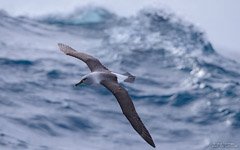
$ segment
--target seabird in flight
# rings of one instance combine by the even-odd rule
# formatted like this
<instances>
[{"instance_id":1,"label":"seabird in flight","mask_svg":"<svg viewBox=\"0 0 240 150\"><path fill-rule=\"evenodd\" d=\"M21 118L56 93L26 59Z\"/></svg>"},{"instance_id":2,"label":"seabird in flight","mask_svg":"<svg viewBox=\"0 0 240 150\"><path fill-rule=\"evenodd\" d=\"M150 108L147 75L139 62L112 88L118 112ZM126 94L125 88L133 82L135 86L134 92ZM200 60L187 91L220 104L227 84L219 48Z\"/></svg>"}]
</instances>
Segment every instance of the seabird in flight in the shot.
<instances>
[{"instance_id":1,"label":"seabird in flight","mask_svg":"<svg viewBox=\"0 0 240 150\"><path fill-rule=\"evenodd\" d=\"M121 108L123 113L129 121L132 126L143 139L152 146L155 147L155 145L151 136L141 120L138 114L135 109L134 105L128 93L119 83L123 81L133 83L136 77L130 74L131 73L119 74L109 71L104 65L103 66L99 60L85 53L79 52L68 46L64 44L60 43L58 45L61 51L65 53L65 54L79 59L86 63L89 68L92 72L82 77L79 83L75 84L77 86L83 83L88 84L100 84L106 87L116 98Z\"/></svg>"}]
</instances>

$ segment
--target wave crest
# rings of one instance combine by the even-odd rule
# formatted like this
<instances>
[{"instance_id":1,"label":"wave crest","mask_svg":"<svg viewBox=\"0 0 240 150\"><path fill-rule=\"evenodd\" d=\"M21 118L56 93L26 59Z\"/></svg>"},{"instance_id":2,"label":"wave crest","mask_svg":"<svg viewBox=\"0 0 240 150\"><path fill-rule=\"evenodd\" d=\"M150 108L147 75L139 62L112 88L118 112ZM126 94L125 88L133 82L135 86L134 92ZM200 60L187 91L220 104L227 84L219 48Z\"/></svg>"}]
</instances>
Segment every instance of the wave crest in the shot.
<instances>
[{"instance_id":1,"label":"wave crest","mask_svg":"<svg viewBox=\"0 0 240 150\"><path fill-rule=\"evenodd\" d=\"M111 13L105 9L98 7L86 7L84 8L76 9L74 12L66 15L50 15L44 16L39 19L39 21L50 24L54 24L63 26L66 25L78 26L91 25L95 25L104 24L108 22L108 20L110 20L114 18L116 16L112 13Z\"/></svg>"}]
</instances>

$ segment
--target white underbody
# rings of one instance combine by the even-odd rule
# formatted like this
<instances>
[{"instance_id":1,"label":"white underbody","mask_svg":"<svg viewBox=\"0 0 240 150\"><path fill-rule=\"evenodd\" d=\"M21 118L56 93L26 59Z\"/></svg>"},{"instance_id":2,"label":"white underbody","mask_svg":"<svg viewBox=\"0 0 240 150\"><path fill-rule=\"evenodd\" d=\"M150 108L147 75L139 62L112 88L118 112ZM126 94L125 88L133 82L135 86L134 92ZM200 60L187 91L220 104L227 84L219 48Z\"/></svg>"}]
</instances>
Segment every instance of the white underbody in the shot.
<instances>
[{"instance_id":1,"label":"white underbody","mask_svg":"<svg viewBox=\"0 0 240 150\"><path fill-rule=\"evenodd\" d=\"M100 82L102 79L101 72L93 72L87 75L88 76L93 79L94 84L100 84ZM111 73L117 76L117 79L118 83L124 82L124 79L125 81L128 77L128 76L112 72Z\"/></svg>"},{"instance_id":2,"label":"white underbody","mask_svg":"<svg viewBox=\"0 0 240 150\"><path fill-rule=\"evenodd\" d=\"M124 82L124 79L125 81L128 77L128 76L116 73L112 72L110 72L116 75L117 77L118 84L119 83Z\"/></svg>"}]
</instances>

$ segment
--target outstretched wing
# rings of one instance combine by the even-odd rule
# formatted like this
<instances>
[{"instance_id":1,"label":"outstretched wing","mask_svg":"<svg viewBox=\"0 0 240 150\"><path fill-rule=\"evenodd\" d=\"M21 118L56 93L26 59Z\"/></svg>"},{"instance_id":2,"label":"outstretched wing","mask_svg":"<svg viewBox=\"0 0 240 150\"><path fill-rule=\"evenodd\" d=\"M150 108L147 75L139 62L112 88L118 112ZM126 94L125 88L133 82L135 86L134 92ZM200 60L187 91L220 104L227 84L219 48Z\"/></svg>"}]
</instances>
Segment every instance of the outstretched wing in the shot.
<instances>
[{"instance_id":1,"label":"outstretched wing","mask_svg":"<svg viewBox=\"0 0 240 150\"><path fill-rule=\"evenodd\" d=\"M67 55L72 56L81 60L86 63L89 68L92 71L90 72L97 71L102 71L109 70L103 65L102 65L100 61L94 57L84 53L80 52L77 51L72 48L71 47L61 43L58 44L58 45L61 51L63 52Z\"/></svg>"},{"instance_id":2,"label":"outstretched wing","mask_svg":"<svg viewBox=\"0 0 240 150\"><path fill-rule=\"evenodd\" d=\"M133 103L127 91L122 87L114 80L113 81L109 80L104 80L100 83L104 86L113 93L113 94L116 98L121 108L123 113L129 121L134 129L135 129L144 140L152 146L155 147L155 145L153 141L151 136L141 120L136 111Z\"/></svg>"}]
</instances>

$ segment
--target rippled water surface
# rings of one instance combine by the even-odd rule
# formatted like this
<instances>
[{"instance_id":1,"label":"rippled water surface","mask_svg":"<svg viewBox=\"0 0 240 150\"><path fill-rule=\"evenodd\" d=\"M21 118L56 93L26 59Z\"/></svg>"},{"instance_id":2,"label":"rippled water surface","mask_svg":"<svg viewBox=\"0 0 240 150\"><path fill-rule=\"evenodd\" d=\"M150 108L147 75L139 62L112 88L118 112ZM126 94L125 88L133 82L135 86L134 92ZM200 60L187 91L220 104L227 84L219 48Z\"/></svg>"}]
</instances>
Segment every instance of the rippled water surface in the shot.
<instances>
[{"instance_id":1,"label":"rippled water surface","mask_svg":"<svg viewBox=\"0 0 240 150\"><path fill-rule=\"evenodd\" d=\"M240 64L225 58L217 53L203 33L193 25L184 21L173 15L160 10L150 9L141 10L137 15L128 18L119 16L104 9L91 7L79 9L71 14L59 15L48 15L36 18L20 17L12 17L4 12L0 12L0 130L0 149L28 150L97 150L128 149L132 150L141 149L152 149L132 128L127 120L123 115L113 95L103 87L99 86L89 87L90 86L74 87L83 75L87 74L89 70L85 64L76 59L66 56L58 50L57 43L61 42L70 45L80 51L88 53L98 58L109 68L115 72L123 73L127 71L137 76L134 84L123 83L123 85L129 92L139 114L152 136L158 149L180 150L189 149L193 150L214 149L217 143L232 144L232 149L240 148Z\"/></svg>"}]
</instances>

